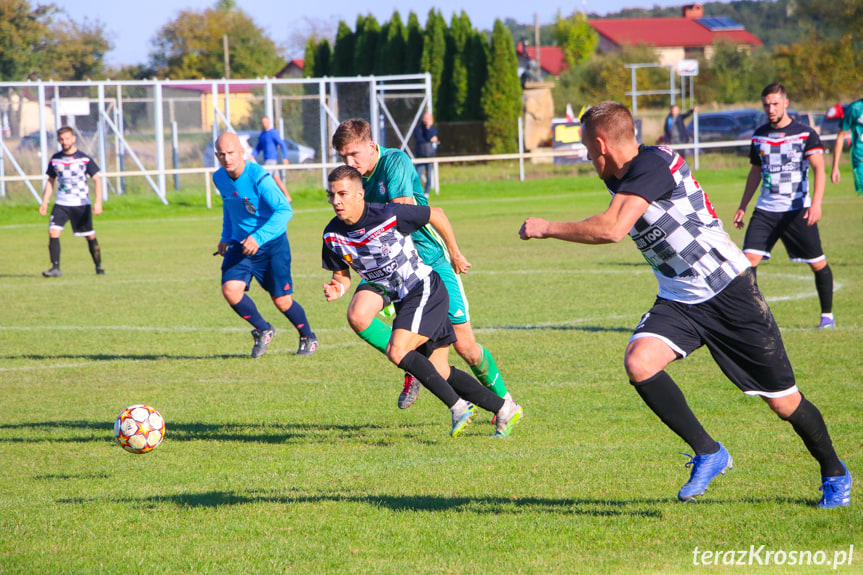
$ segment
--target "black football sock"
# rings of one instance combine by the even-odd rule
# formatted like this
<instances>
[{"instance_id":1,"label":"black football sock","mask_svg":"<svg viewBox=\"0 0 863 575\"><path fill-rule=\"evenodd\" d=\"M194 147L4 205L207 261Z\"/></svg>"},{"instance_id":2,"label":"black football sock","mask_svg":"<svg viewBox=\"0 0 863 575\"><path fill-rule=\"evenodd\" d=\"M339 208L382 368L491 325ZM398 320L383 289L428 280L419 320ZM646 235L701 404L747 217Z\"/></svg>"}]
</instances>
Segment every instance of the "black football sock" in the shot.
<instances>
[{"instance_id":1,"label":"black football sock","mask_svg":"<svg viewBox=\"0 0 863 575\"><path fill-rule=\"evenodd\" d=\"M803 397L798 407L786 420L791 424L795 431L801 438L812 456L820 463L822 477L844 476L845 471L835 451L822 415L816 406Z\"/></svg>"},{"instance_id":2,"label":"black football sock","mask_svg":"<svg viewBox=\"0 0 863 575\"><path fill-rule=\"evenodd\" d=\"M59 238L49 238L49 255L51 262L53 268L60 268L60 257L61 247Z\"/></svg>"},{"instance_id":3,"label":"black football sock","mask_svg":"<svg viewBox=\"0 0 863 575\"><path fill-rule=\"evenodd\" d=\"M459 370L451 366L450 375L447 381L460 397L492 413L496 413L500 410L504 403L503 399L495 393L465 372Z\"/></svg>"},{"instance_id":4,"label":"black football sock","mask_svg":"<svg viewBox=\"0 0 863 575\"><path fill-rule=\"evenodd\" d=\"M304 308L295 300L293 300L291 307L283 313L289 321L293 324L298 331L301 337L312 337L314 334L309 325Z\"/></svg>"},{"instance_id":5,"label":"black football sock","mask_svg":"<svg viewBox=\"0 0 863 575\"><path fill-rule=\"evenodd\" d=\"M460 398L458 394L448 382L439 374L430 360L416 351L410 351L404 357L398 365L399 368L412 374L432 393L437 397L449 408L456 404Z\"/></svg>"},{"instance_id":6,"label":"black football sock","mask_svg":"<svg viewBox=\"0 0 863 575\"><path fill-rule=\"evenodd\" d=\"M232 309L245 320L259 331L263 331L271 328L271 325L262 317L252 299L245 293L242 299L235 305L231 305Z\"/></svg>"},{"instance_id":7,"label":"black football sock","mask_svg":"<svg viewBox=\"0 0 863 575\"><path fill-rule=\"evenodd\" d=\"M696 455L703 455L715 453L719 450L719 445L704 429L689 407L682 392L670 376L663 370L653 376L640 382L630 382L650 409L673 431L679 436L694 450Z\"/></svg>"},{"instance_id":8,"label":"black football sock","mask_svg":"<svg viewBox=\"0 0 863 575\"><path fill-rule=\"evenodd\" d=\"M831 268L826 264L825 267L819 270L814 272L816 289L818 294L822 314L832 313L833 291L833 278Z\"/></svg>"},{"instance_id":9,"label":"black football sock","mask_svg":"<svg viewBox=\"0 0 863 575\"><path fill-rule=\"evenodd\" d=\"M94 263L97 268L101 268L101 256L100 247L97 239L94 236L93 238L87 238L89 250Z\"/></svg>"}]
</instances>

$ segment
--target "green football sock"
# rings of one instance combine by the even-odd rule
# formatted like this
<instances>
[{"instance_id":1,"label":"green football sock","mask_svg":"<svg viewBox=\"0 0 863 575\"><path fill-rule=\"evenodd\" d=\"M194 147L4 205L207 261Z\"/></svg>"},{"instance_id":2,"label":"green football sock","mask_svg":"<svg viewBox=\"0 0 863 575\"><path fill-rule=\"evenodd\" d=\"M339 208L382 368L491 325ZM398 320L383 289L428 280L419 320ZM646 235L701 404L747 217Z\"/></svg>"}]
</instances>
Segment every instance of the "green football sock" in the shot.
<instances>
[{"instance_id":1,"label":"green football sock","mask_svg":"<svg viewBox=\"0 0 863 575\"><path fill-rule=\"evenodd\" d=\"M490 352L480 345L482 352L480 362L476 365L470 365L472 372L482 384L490 389L500 397L503 397L508 393L502 377Z\"/></svg>"},{"instance_id":2,"label":"green football sock","mask_svg":"<svg viewBox=\"0 0 863 575\"><path fill-rule=\"evenodd\" d=\"M391 336L392 330L391 326L383 322L376 318L374 318L369 326L361 332L358 332L358 336L363 340L382 353L386 353L386 348Z\"/></svg>"}]
</instances>

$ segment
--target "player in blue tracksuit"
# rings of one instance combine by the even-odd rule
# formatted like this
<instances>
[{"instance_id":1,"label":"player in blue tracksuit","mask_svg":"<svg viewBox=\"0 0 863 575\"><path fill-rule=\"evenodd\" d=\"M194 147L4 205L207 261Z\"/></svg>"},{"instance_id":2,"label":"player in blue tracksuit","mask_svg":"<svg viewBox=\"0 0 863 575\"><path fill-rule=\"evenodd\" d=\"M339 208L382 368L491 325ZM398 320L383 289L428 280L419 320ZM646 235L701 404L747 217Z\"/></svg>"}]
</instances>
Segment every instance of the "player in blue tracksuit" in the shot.
<instances>
[{"instance_id":1,"label":"player in blue tracksuit","mask_svg":"<svg viewBox=\"0 0 863 575\"><path fill-rule=\"evenodd\" d=\"M275 305L299 331L300 339L297 355L311 355L317 349L318 341L308 323L304 309L292 298L291 257L290 247L285 226L292 216L292 208L268 172L258 164L244 161L242 146L236 134L224 133L216 142L216 156L222 168L213 174L213 180L223 200L223 226L217 253L225 257L222 266L222 293L235 312L253 326L252 334L255 341L252 353L253 359L262 356L275 333L273 326L262 317L251 298L246 294L253 276L270 295Z\"/></svg>"}]
</instances>

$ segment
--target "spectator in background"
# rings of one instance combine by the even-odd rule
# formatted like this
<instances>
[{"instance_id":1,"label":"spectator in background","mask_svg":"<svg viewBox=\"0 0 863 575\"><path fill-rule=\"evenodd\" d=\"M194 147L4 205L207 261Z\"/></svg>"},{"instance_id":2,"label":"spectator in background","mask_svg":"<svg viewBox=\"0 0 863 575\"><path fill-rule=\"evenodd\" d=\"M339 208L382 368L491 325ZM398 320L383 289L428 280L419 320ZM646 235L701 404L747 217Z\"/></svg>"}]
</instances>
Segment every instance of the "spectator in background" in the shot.
<instances>
[{"instance_id":1,"label":"spectator in background","mask_svg":"<svg viewBox=\"0 0 863 575\"><path fill-rule=\"evenodd\" d=\"M693 108L684 114L680 114L680 109L678 105L674 104L670 107L670 111L665 120L664 125L665 144L677 144L686 143L690 141L689 133L685 125L685 120L691 116L696 108Z\"/></svg>"},{"instance_id":2,"label":"spectator in background","mask_svg":"<svg viewBox=\"0 0 863 575\"><path fill-rule=\"evenodd\" d=\"M289 164L287 146L278 131L271 127L271 122L269 117L265 116L261 118L262 131L254 150L254 156L263 152L264 162L265 166L278 165L278 149L281 148L282 152L282 163L286 165ZM271 173L275 182L290 203L292 199L278 171L274 169Z\"/></svg>"},{"instance_id":3,"label":"spectator in background","mask_svg":"<svg viewBox=\"0 0 863 575\"><path fill-rule=\"evenodd\" d=\"M433 124L433 116L430 112L426 112L423 117L422 122L416 126L413 133L415 149L415 156L418 158L427 158L435 156L439 140L437 128ZM418 174L422 179L424 171L425 178L424 183L424 192L426 197L429 197L433 168L432 163L418 163L416 167Z\"/></svg>"},{"instance_id":4,"label":"spectator in background","mask_svg":"<svg viewBox=\"0 0 863 575\"><path fill-rule=\"evenodd\" d=\"M831 175L831 180L835 185L840 182L839 163L845 139L850 134L850 147L855 189L858 195L863 195L863 99L859 99L849 106L842 119L840 132L838 133L834 149L833 164Z\"/></svg>"}]
</instances>

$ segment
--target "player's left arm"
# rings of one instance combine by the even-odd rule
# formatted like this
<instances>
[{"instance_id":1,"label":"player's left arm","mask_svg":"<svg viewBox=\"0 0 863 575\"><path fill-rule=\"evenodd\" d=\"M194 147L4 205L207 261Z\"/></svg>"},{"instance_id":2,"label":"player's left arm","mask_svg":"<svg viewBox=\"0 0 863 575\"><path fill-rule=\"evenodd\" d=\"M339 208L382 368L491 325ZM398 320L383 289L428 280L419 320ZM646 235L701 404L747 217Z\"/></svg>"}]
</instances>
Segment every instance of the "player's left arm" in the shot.
<instances>
[{"instance_id":1,"label":"player's left arm","mask_svg":"<svg viewBox=\"0 0 863 575\"><path fill-rule=\"evenodd\" d=\"M323 291L327 302L333 301L342 297L351 286L351 281L349 269L344 269L342 270L336 270L332 272L332 280L327 284L323 284Z\"/></svg>"},{"instance_id":2,"label":"player's left arm","mask_svg":"<svg viewBox=\"0 0 863 575\"><path fill-rule=\"evenodd\" d=\"M464 273L472 266L460 251L456 240L454 231L448 218L442 209L437 207L430 207L430 211L429 222L444 242L450 255L450 259L453 269L457 274Z\"/></svg>"},{"instance_id":3,"label":"player's left arm","mask_svg":"<svg viewBox=\"0 0 863 575\"><path fill-rule=\"evenodd\" d=\"M822 201L825 189L826 178L823 153L814 153L808 157L808 160L814 176L811 204L804 214L804 217L810 227L815 224L821 219L822 211Z\"/></svg>"},{"instance_id":4,"label":"player's left arm","mask_svg":"<svg viewBox=\"0 0 863 575\"><path fill-rule=\"evenodd\" d=\"M538 218L528 218L521 227L518 235L524 240L533 238L542 239L551 238L578 243L595 244L617 243L627 235L637 221L646 211L650 204L646 199L636 194L620 192L615 195L606 211L577 222L551 222Z\"/></svg>"},{"instance_id":5,"label":"player's left arm","mask_svg":"<svg viewBox=\"0 0 863 575\"><path fill-rule=\"evenodd\" d=\"M97 173L91 176L94 184L94 191L93 212L95 215L99 215L103 212L102 203L102 185L101 176Z\"/></svg>"}]
</instances>

